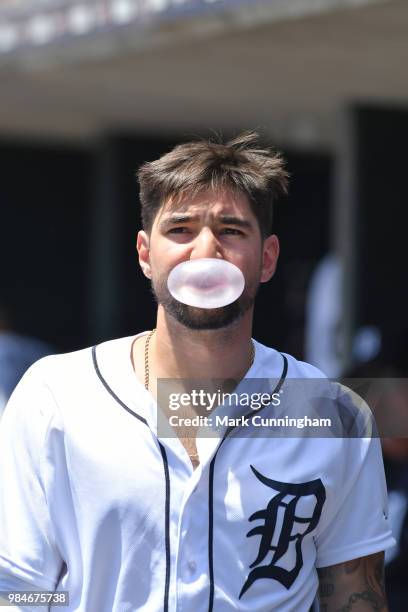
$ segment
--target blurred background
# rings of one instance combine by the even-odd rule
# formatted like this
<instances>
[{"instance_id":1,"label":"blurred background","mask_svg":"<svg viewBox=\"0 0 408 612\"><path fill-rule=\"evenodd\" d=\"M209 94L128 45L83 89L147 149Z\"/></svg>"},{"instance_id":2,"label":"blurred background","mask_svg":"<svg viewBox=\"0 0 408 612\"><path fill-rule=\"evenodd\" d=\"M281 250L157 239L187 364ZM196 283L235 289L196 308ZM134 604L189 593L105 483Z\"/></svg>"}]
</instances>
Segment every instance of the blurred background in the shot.
<instances>
[{"instance_id":1,"label":"blurred background","mask_svg":"<svg viewBox=\"0 0 408 612\"><path fill-rule=\"evenodd\" d=\"M408 124L408 1L400 0L0 0L0 205L1 209L0 372L14 365L7 383L31 361L48 352L69 351L118 336L134 334L154 326L156 308L147 281L139 269L134 245L141 220L135 171L145 161L155 159L181 141L218 132L226 139L245 129L259 129L265 142L283 151L291 177L290 196L277 207L275 227L283 248L276 277L259 290L253 336L260 341L316 364L330 376L407 376L408 313L407 253L408 209L406 199ZM399 544L388 564L393 610L407 610L406 565L408 557L408 450L406 440L384 444L391 497L391 511ZM398 404L407 414L407 393Z\"/></svg>"}]
</instances>

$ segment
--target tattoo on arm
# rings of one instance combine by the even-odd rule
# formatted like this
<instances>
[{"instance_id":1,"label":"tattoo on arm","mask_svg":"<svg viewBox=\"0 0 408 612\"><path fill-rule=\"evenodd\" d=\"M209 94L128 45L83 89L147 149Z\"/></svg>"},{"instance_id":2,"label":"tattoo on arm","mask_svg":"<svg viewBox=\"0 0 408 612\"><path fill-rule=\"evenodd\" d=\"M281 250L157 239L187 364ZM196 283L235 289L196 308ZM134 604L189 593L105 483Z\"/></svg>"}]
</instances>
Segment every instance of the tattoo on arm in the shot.
<instances>
[{"instance_id":1,"label":"tattoo on arm","mask_svg":"<svg viewBox=\"0 0 408 612\"><path fill-rule=\"evenodd\" d=\"M388 610L385 591L383 553L378 553L325 568L318 569L320 607L323 612L358 612L362 610L369 610L385 612Z\"/></svg>"}]
</instances>

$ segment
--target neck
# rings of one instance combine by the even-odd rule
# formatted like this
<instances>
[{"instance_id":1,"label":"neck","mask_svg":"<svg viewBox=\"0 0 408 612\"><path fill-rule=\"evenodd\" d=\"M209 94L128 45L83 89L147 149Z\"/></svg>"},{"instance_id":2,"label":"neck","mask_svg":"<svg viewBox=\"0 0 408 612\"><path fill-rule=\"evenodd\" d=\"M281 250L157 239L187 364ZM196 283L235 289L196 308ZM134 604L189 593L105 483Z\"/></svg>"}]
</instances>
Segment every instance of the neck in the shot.
<instances>
[{"instance_id":1,"label":"neck","mask_svg":"<svg viewBox=\"0 0 408 612\"><path fill-rule=\"evenodd\" d=\"M216 330L191 330L182 325L172 317L168 316L160 305L159 307L156 328L149 347L151 364L151 369L156 377L171 378L232 378L239 381L251 366L252 348L251 338L253 309L248 310L243 317L230 326Z\"/></svg>"}]
</instances>

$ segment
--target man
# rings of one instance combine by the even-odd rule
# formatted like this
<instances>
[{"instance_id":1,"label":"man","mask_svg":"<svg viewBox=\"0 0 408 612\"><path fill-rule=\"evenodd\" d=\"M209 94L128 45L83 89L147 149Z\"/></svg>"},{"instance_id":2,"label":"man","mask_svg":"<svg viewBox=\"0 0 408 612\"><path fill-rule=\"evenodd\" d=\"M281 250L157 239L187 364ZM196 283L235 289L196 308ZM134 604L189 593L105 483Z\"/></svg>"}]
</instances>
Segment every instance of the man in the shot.
<instances>
[{"instance_id":1,"label":"man","mask_svg":"<svg viewBox=\"0 0 408 612\"><path fill-rule=\"evenodd\" d=\"M160 416L170 416L170 408L156 403L161 381L212 380L236 381L276 380L273 396L277 397L290 378L321 378L320 371L251 339L254 300L260 283L267 282L274 274L279 252L278 237L271 232L272 204L286 189L287 177L280 155L261 148L254 133L244 134L226 144L204 142L187 143L139 169L143 230L138 233L137 246L141 268L150 282L158 303L156 330L108 342L83 351L43 359L26 374L6 408L1 430L0 590L37 589L69 591L68 610L86 612L163 611L308 611L315 601L319 583L321 610L387 610L382 572L383 551L394 544L387 522L385 481L378 438L255 436L240 437L240 426L232 426L210 436L159 435ZM166 282L171 271L181 262L208 258L227 261L240 269L246 281L242 295L229 305L212 309L189 306L172 297ZM280 410L270 403L262 409L264 415ZM229 414L240 414L241 406L232 406ZM210 413L221 413L222 404Z\"/></svg>"}]
</instances>

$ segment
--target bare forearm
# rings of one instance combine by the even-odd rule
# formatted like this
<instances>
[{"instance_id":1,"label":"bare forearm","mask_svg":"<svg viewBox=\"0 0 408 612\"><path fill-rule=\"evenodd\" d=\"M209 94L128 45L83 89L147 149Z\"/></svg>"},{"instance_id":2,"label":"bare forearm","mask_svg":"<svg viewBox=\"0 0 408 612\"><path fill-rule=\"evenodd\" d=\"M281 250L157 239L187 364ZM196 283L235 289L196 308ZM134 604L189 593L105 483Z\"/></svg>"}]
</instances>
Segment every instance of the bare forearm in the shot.
<instances>
[{"instance_id":1,"label":"bare forearm","mask_svg":"<svg viewBox=\"0 0 408 612\"><path fill-rule=\"evenodd\" d=\"M319 578L319 595L321 612L352 612L375 611L388 612L384 583L383 552L318 570Z\"/></svg>"}]
</instances>

